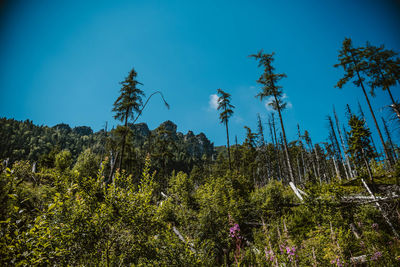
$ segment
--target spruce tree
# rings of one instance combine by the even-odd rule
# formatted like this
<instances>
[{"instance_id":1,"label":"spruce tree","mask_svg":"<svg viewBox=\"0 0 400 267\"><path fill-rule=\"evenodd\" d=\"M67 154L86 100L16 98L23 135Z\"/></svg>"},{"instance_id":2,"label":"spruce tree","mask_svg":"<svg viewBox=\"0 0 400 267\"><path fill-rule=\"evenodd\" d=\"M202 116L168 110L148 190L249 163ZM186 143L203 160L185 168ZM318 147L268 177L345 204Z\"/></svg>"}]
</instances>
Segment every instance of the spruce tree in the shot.
<instances>
[{"instance_id":1,"label":"spruce tree","mask_svg":"<svg viewBox=\"0 0 400 267\"><path fill-rule=\"evenodd\" d=\"M121 168L122 163L123 159L128 129L128 119L134 119L135 114L138 114L143 103L142 98L145 95L143 91L136 86L141 85L141 83L136 80L137 73L133 68L127 77L120 84L123 86L120 90L120 95L114 103L113 112L115 112L114 118L124 123L123 135L122 139L121 148L121 152L118 167Z\"/></svg>"},{"instance_id":2,"label":"spruce tree","mask_svg":"<svg viewBox=\"0 0 400 267\"><path fill-rule=\"evenodd\" d=\"M400 121L400 103L396 102L391 92L390 88L400 83L400 58L397 57L398 53L397 53L392 50L385 49L383 45L379 47L374 46L368 43L367 42L366 51L366 57L368 61L367 75L370 77L369 84L371 88L370 92L373 97L375 88L382 88L382 90L387 91L392 102L391 106L397 117Z\"/></svg>"},{"instance_id":3,"label":"spruce tree","mask_svg":"<svg viewBox=\"0 0 400 267\"><path fill-rule=\"evenodd\" d=\"M149 101L154 95L159 94L161 97L166 107L169 109L169 104L165 100L163 94L159 91L153 92L146 100L144 104L142 99L145 95L143 91L136 86L140 85L144 85L136 80L137 73L133 68L129 74L121 84L120 95L114 103L113 112L115 112L114 118L124 123L123 134L121 145L121 154L119 160L118 168L122 168L121 167L123 160L125 147L126 143L126 137L129 130L128 125L129 119L133 120L132 123L133 124L138 120ZM113 172L113 167L110 174L110 179Z\"/></svg>"},{"instance_id":4,"label":"spruce tree","mask_svg":"<svg viewBox=\"0 0 400 267\"><path fill-rule=\"evenodd\" d=\"M339 80L335 87L342 88L345 84L351 80L353 80L353 82L356 86L361 88L365 97L372 116L384 150L385 156L390 166L391 164L391 157L390 157L385 143L377 121L365 89L364 83L365 79L365 74L368 69L368 63L366 59L366 55L365 48L362 47L358 48L354 48L352 44L352 40L350 38L346 38L343 42L342 48L339 52L339 63L334 65L336 67L343 67L345 72L344 77Z\"/></svg>"},{"instance_id":5,"label":"spruce tree","mask_svg":"<svg viewBox=\"0 0 400 267\"><path fill-rule=\"evenodd\" d=\"M369 129L365 126L365 122L361 119L354 115L352 115L349 121L349 125L351 129L349 133L349 147L348 151L350 154L353 162L357 166L365 165L366 168L371 181L373 181L372 173L369 164L369 162L377 156L372 147L370 141L370 137L371 133Z\"/></svg>"},{"instance_id":6,"label":"spruce tree","mask_svg":"<svg viewBox=\"0 0 400 267\"><path fill-rule=\"evenodd\" d=\"M277 85L277 82L287 76L284 74L280 74L274 73L275 68L272 65L274 53L270 54L264 54L262 50L255 54L249 56L256 59L259 63L259 67L264 67L264 72L257 81L258 83L262 85L262 91L255 96L261 100L261 101L268 97L272 97L272 101L270 104L274 110L278 112L279 117L282 131L284 147L286 158L287 165L288 165L290 180L294 183L294 178L291 161L288 150L287 140L282 116L282 112L286 107L287 103L285 103L283 99L283 95L282 86Z\"/></svg>"},{"instance_id":7,"label":"spruce tree","mask_svg":"<svg viewBox=\"0 0 400 267\"><path fill-rule=\"evenodd\" d=\"M219 96L218 101L218 110L221 110L220 117L220 122L224 124L226 128L227 142L228 156L229 168L231 171L230 145L229 142L229 138L228 123L229 119L233 114L233 108L235 108L231 103L230 105L231 95L227 93L220 89L218 89L217 92Z\"/></svg>"}]
</instances>

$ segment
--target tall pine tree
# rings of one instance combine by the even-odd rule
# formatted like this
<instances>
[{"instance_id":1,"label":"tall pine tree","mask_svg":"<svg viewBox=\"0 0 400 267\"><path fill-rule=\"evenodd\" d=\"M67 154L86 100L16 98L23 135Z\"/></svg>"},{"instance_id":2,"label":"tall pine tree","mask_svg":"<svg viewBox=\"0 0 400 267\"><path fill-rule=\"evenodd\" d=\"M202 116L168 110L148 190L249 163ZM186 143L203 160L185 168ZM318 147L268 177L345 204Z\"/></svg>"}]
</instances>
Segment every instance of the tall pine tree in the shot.
<instances>
[{"instance_id":1,"label":"tall pine tree","mask_svg":"<svg viewBox=\"0 0 400 267\"><path fill-rule=\"evenodd\" d=\"M352 40L350 38L346 38L343 42L342 48L339 52L339 63L334 65L336 67L343 67L345 72L344 77L339 80L335 87L342 88L345 84L351 80L353 80L353 82L356 86L361 88L365 97L372 116L384 150L385 156L390 166L392 164L390 155L389 154L377 121L373 110L366 92L364 84L365 79L364 75L367 71L368 67L368 63L366 60L366 55L365 48L354 48L352 44Z\"/></svg>"},{"instance_id":2,"label":"tall pine tree","mask_svg":"<svg viewBox=\"0 0 400 267\"><path fill-rule=\"evenodd\" d=\"M395 100L391 92L390 88L400 83L400 58L397 57L398 54L392 50L385 49L383 45L379 47L374 46L368 43L367 42L366 51L366 57L368 61L367 75L370 77L369 84L371 88L371 95L374 96L374 90L377 88L382 88L382 90L387 91L392 102L391 106L397 117L400 121L400 103Z\"/></svg>"},{"instance_id":3,"label":"tall pine tree","mask_svg":"<svg viewBox=\"0 0 400 267\"><path fill-rule=\"evenodd\" d=\"M121 145L121 149L118 167L121 168L122 163L123 159L126 142L126 138L128 130L128 119L134 119L135 115L139 113L143 103L142 98L145 95L143 91L136 86L141 85L141 83L136 80L137 73L133 68L127 77L120 84L123 86L120 90L120 95L114 103L113 112L115 112L114 118L124 123L123 135Z\"/></svg>"},{"instance_id":4,"label":"tall pine tree","mask_svg":"<svg viewBox=\"0 0 400 267\"><path fill-rule=\"evenodd\" d=\"M264 67L264 72L257 81L258 83L262 85L261 92L256 95L261 101L268 97L272 97L272 101L270 104L274 110L278 112L279 117L282 131L284 147L286 158L287 163L289 171L290 180L294 183L294 177L293 173L291 160L289 155L286 135L282 117L282 110L286 109L286 104L283 99L283 95L282 86L277 85L277 82L287 76L284 74L280 74L274 73L275 68L272 65L274 53L270 54L264 54L262 50L255 54L249 56L256 59L259 63L259 67Z\"/></svg>"},{"instance_id":5,"label":"tall pine tree","mask_svg":"<svg viewBox=\"0 0 400 267\"><path fill-rule=\"evenodd\" d=\"M144 104L142 99L145 95L143 91L136 86L140 85L144 85L136 80L137 73L133 68L129 74L121 84L120 95L114 103L113 112L115 112L114 118L124 123L123 134L121 145L121 155L120 155L118 167L121 168L123 160L125 147L126 143L126 137L129 130L128 125L129 119L133 120L132 123L133 124L138 120L149 101L154 95L159 94L161 97L166 107L169 109L169 104L165 100L163 95L160 91L156 91L151 94L146 100ZM112 175L113 171L112 168L110 176Z\"/></svg>"},{"instance_id":6,"label":"tall pine tree","mask_svg":"<svg viewBox=\"0 0 400 267\"><path fill-rule=\"evenodd\" d=\"M229 166L230 171L231 169L231 164L230 149L229 138L228 123L229 119L233 114L233 108L235 108L231 103L230 105L231 95L227 93L220 89L218 89L217 92L219 96L218 101L218 110L221 110L220 117L220 122L224 124L226 128L227 142L228 156Z\"/></svg>"}]
</instances>

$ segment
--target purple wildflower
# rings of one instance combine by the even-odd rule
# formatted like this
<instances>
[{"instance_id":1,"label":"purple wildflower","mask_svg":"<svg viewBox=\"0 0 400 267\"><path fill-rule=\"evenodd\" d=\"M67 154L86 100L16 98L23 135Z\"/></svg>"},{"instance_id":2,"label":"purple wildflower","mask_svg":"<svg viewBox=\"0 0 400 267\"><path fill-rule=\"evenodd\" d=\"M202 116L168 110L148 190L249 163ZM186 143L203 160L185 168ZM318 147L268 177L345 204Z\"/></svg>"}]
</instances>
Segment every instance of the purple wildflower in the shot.
<instances>
[{"instance_id":1,"label":"purple wildflower","mask_svg":"<svg viewBox=\"0 0 400 267\"><path fill-rule=\"evenodd\" d=\"M343 265L339 258L335 258L337 259L333 259L329 262L333 265L336 265L338 267L343 267Z\"/></svg>"},{"instance_id":2,"label":"purple wildflower","mask_svg":"<svg viewBox=\"0 0 400 267\"><path fill-rule=\"evenodd\" d=\"M285 247L282 243L279 247L281 254L285 253L284 252Z\"/></svg>"},{"instance_id":3,"label":"purple wildflower","mask_svg":"<svg viewBox=\"0 0 400 267\"><path fill-rule=\"evenodd\" d=\"M267 250L269 249L265 248L265 252L266 260L269 261L273 262L275 258L274 252L271 250Z\"/></svg>"},{"instance_id":4,"label":"purple wildflower","mask_svg":"<svg viewBox=\"0 0 400 267\"><path fill-rule=\"evenodd\" d=\"M372 230L373 228L376 232L378 230L379 226L377 223L373 223L371 227L372 227Z\"/></svg>"},{"instance_id":5,"label":"purple wildflower","mask_svg":"<svg viewBox=\"0 0 400 267\"><path fill-rule=\"evenodd\" d=\"M243 257L242 253L241 252L242 242L242 238L240 235L240 229L239 224L235 223L230 229L230 233L229 235L233 240L235 248L234 256L236 264L239 265ZM229 221L232 226L233 222L233 221L231 217L229 215Z\"/></svg>"},{"instance_id":6,"label":"purple wildflower","mask_svg":"<svg viewBox=\"0 0 400 267\"><path fill-rule=\"evenodd\" d=\"M371 257L371 260L375 261L380 260L378 259L382 257L382 253L379 251L375 252Z\"/></svg>"},{"instance_id":7,"label":"purple wildflower","mask_svg":"<svg viewBox=\"0 0 400 267\"><path fill-rule=\"evenodd\" d=\"M238 223L234 224L234 226L230 228L230 237L234 238L235 237L240 238L239 231L240 233L240 228L238 224L236 224Z\"/></svg>"}]
</instances>

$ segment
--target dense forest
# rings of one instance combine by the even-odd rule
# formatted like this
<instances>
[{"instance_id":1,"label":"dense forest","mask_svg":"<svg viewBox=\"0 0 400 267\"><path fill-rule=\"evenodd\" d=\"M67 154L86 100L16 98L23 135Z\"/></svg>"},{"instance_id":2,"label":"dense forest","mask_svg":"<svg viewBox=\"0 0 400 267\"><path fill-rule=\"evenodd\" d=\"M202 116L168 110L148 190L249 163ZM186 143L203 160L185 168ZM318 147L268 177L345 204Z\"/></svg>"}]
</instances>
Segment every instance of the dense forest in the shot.
<instances>
[{"instance_id":1,"label":"dense forest","mask_svg":"<svg viewBox=\"0 0 400 267\"><path fill-rule=\"evenodd\" d=\"M106 126L96 133L87 125L73 128L63 123L50 127L36 125L29 121L0 118L0 262L2 266L48 265L109 266L142 265L183 266L394 266L400 265L400 149L398 145L400 114L400 105L391 92L400 83L400 59L396 52L369 44L354 48L351 39L345 39L339 53L337 67L343 69L343 75L336 85L340 90L346 84L360 91L368 104L350 103L345 107L335 107L346 110L346 117L339 118L334 107L321 126L327 128L326 141L317 143L312 140L308 131L298 126L297 140L288 140L285 130L284 111L286 107L283 87L278 84L287 75L275 72L274 53L268 54L262 51L250 56L260 68L258 82L260 91L256 97L262 100L272 97L272 109L266 122L256 113L257 129L245 128L246 138L242 145L230 138L229 121L239 103L222 89L217 89L219 118L226 135L227 146L216 147L203 133L177 133L177 125L168 120L152 131L145 123L137 123L149 102L159 99L170 108L161 91L151 92L147 98L137 78L138 74L133 68L121 85L120 96L115 100L112 115L122 124L111 130ZM388 94L388 118L377 118L370 103L376 94ZM369 126L376 128L380 140L373 140ZM371 112L373 120L367 122L364 109Z\"/></svg>"}]
</instances>

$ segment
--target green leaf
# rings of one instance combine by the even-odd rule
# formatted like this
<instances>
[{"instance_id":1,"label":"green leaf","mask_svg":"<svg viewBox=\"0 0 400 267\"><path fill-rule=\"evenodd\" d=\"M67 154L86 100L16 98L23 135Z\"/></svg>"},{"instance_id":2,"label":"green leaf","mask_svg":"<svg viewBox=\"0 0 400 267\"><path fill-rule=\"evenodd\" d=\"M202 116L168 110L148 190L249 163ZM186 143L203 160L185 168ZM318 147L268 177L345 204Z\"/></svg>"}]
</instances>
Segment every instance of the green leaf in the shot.
<instances>
[{"instance_id":1,"label":"green leaf","mask_svg":"<svg viewBox=\"0 0 400 267\"><path fill-rule=\"evenodd\" d=\"M48 212L52 210L56 205L56 203L51 203L53 204L49 204L48 208Z\"/></svg>"}]
</instances>

